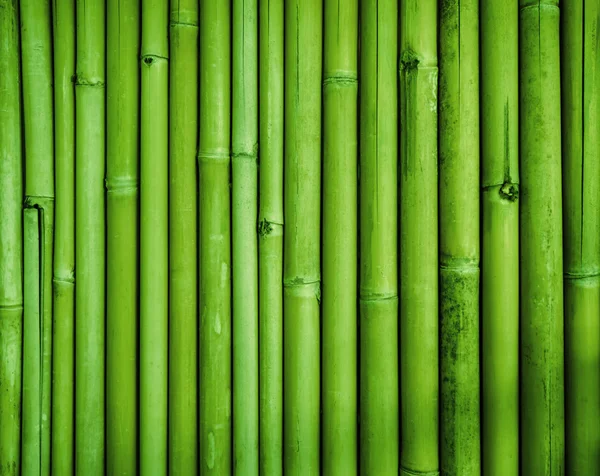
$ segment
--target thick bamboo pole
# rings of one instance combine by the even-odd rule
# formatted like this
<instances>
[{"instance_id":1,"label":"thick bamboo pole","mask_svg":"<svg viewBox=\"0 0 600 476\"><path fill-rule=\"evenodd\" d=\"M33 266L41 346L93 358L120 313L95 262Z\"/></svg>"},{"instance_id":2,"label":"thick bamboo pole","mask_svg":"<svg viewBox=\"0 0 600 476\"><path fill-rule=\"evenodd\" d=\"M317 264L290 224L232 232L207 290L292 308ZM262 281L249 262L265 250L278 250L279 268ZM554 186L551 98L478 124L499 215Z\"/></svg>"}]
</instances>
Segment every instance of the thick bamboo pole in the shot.
<instances>
[{"instance_id":1,"label":"thick bamboo pole","mask_svg":"<svg viewBox=\"0 0 600 476\"><path fill-rule=\"evenodd\" d=\"M467 476L481 474L480 451L480 397L479 342L480 176L479 145L479 0L442 0L440 7L439 155L439 195L440 230L439 234L440 286L440 464L444 474Z\"/></svg>"},{"instance_id":2,"label":"thick bamboo pole","mask_svg":"<svg viewBox=\"0 0 600 476\"><path fill-rule=\"evenodd\" d=\"M413 472L437 474L439 469L438 442L438 239L437 154L437 3L433 0L401 0L400 15L401 20L400 57L400 139L401 143L399 181L400 185L400 251L401 343L400 347L401 379L401 476Z\"/></svg>"},{"instance_id":3,"label":"thick bamboo pole","mask_svg":"<svg viewBox=\"0 0 600 476\"><path fill-rule=\"evenodd\" d=\"M600 46L598 42L600 10L600 2L593 0L578 1L564 0L561 4L561 73L562 113L564 264L565 317L566 467L567 474L600 475L598 452L600 445L600 374L598 370L600 362L600 162L598 158L600 153Z\"/></svg>"},{"instance_id":4,"label":"thick bamboo pole","mask_svg":"<svg viewBox=\"0 0 600 476\"><path fill-rule=\"evenodd\" d=\"M51 462L53 474L73 474L74 466L74 410L75 398L74 361L75 343L74 339L75 313L75 112L75 100L72 79L75 72L75 0L54 0L52 12L54 41L54 107L55 130L55 176L56 184L55 217L54 278L54 306L53 345L56 350L53 357L52 398L52 451Z\"/></svg>"},{"instance_id":5,"label":"thick bamboo pole","mask_svg":"<svg viewBox=\"0 0 600 476\"><path fill-rule=\"evenodd\" d=\"M169 171L170 179L169 278L170 294L169 311L169 473L173 475L192 476L198 472L198 376L197 368L198 302L197 257L198 253L197 226L197 167L196 163L198 124L198 2L194 0L171 2L170 21L170 76Z\"/></svg>"},{"instance_id":6,"label":"thick bamboo pole","mask_svg":"<svg viewBox=\"0 0 600 476\"><path fill-rule=\"evenodd\" d=\"M168 48L169 3L165 0L142 0L141 72L140 221L140 471L144 475L150 473L158 475L167 473L168 365L168 81L169 77Z\"/></svg>"},{"instance_id":7,"label":"thick bamboo pole","mask_svg":"<svg viewBox=\"0 0 600 476\"><path fill-rule=\"evenodd\" d=\"M23 291L23 217L22 212L23 190L20 95L19 36L19 21L18 2L11 0L0 1L0 72L0 157L0 232L0 476L19 476L20 472L22 369Z\"/></svg>"},{"instance_id":8,"label":"thick bamboo pole","mask_svg":"<svg viewBox=\"0 0 600 476\"><path fill-rule=\"evenodd\" d=\"M284 471L287 476L318 474L320 465L320 279L321 115L322 57L322 0L290 0L285 3L285 118L284 165L285 169L284 212L286 231L284 238L284 453Z\"/></svg>"},{"instance_id":9,"label":"thick bamboo pole","mask_svg":"<svg viewBox=\"0 0 600 476\"><path fill-rule=\"evenodd\" d=\"M492 0L482 0L480 4L481 74L481 181L482 193L481 276L482 402L482 468L484 474L492 476L518 476L519 472L519 227L519 210L518 193L519 189L518 68L518 6L516 2L499 2Z\"/></svg>"},{"instance_id":10,"label":"thick bamboo pole","mask_svg":"<svg viewBox=\"0 0 600 476\"><path fill-rule=\"evenodd\" d=\"M247 476L259 475L258 440L259 436L258 317L258 242L257 238L258 190L258 0L233 0L233 38L232 53L233 75L232 100L232 243L233 303L233 433L234 473Z\"/></svg>"},{"instance_id":11,"label":"thick bamboo pole","mask_svg":"<svg viewBox=\"0 0 600 476\"><path fill-rule=\"evenodd\" d=\"M564 373L562 226L561 181L561 142L559 44L559 12L557 0L537 1L520 0L519 35L520 69L520 158L522 187L520 217L520 257L521 405L521 473L545 476L563 473L564 467Z\"/></svg>"},{"instance_id":12,"label":"thick bamboo pole","mask_svg":"<svg viewBox=\"0 0 600 476\"><path fill-rule=\"evenodd\" d=\"M360 21L360 60L361 66L360 89L360 326L360 468L361 474L398 475L399 462L399 379L398 356L398 275L397 271L398 215L397 169L398 151L397 59L398 49L398 0L366 0L361 2Z\"/></svg>"},{"instance_id":13,"label":"thick bamboo pole","mask_svg":"<svg viewBox=\"0 0 600 476\"><path fill-rule=\"evenodd\" d=\"M78 0L76 5L77 19L76 24L77 38L75 92L76 108L75 112L76 122L75 216L76 224L75 260L77 264L76 309L75 333L76 337L75 372L76 381L75 424L75 471L78 476L99 476L104 474L105 464L105 297L105 111L105 0Z\"/></svg>"},{"instance_id":14,"label":"thick bamboo pole","mask_svg":"<svg viewBox=\"0 0 600 476\"><path fill-rule=\"evenodd\" d=\"M259 144L260 156L259 179L259 397L259 464L260 474L280 476L283 470L282 450L283 446L283 321L283 209L284 65L284 9L284 0L259 0L259 92L260 110Z\"/></svg>"},{"instance_id":15,"label":"thick bamboo pole","mask_svg":"<svg viewBox=\"0 0 600 476\"><path fill-rule=\"evenodd\" d=\"M139 72L138 62L140 42L139 3L134 1L109 0L107 6L107 160L106 168L107 242L107 294L106 323L107 327L106 386L106 461L108 474L133 475L137 473L137 339L138 317L138 234Z\"/></svg>"},{"instance_id":16,"label":"thick bamboo pole","mask_svg":"<svg viewBox=\"0 0 600 476\"><path fill-rule=\"evenodd\" d=\"M41 475L50 475L51 380L52 348L52 277L53 271L52 262L54 231L54 150L52 72L52 47L50 2L46 0L25 0L20 2L22 86L25 164L25 186L26 206L38 208L43 211L43 216L40 243L44 249L41 255L41 286L40 297L42 309L40 317L41 321L40 378L40 421L30 423L40 427L41 435Z\"/></svg>"},{"instance_id":17,"label":"thick bamboo pole","mask_svg":"<svg viewBox=\"0 0 600 476\"><path fill-rule=\"evenodd\" d=\"M200 326L200 473L204 475L232 474L231 399L231 292L230 167L231 117L231 7L229 2L215 2L211 0L202 0L200 4L200 104L199 133L199 204L200 226L199 244L200 262L200 301L201 305Z\"/></svg>"}]
</instances>

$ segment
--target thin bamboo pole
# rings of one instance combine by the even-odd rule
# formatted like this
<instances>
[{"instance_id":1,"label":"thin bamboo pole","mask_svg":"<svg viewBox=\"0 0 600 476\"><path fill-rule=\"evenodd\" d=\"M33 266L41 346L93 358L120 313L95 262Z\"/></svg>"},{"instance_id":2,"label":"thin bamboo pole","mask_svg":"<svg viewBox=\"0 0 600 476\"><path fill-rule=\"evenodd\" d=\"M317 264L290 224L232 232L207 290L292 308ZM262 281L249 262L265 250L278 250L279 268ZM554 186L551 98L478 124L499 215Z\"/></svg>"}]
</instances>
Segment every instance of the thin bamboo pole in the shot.
<instances>
[{"instance_id":1,"label":"thin bamboo pole","mask_svg":"<svg viewBox=\"0 0 600 476\"><path fill-rule=\"evenodd\" d=\"M357 70L358 52L358 0L325 0L324 41L323 104L324 137L323 142L323 339L322 349L323 447L323 474L328 475L356 475L358 471L357 422L358 373L357 360L357 227L358 210L357 193L357 110L358 74Z\"/></svg>"},{"instance_id":2,"label":"thin bamboo pole","mask_svg":"<svg viewBox=\"0 0 600 476\"><path fill-rule=\"evenodd\" d=\"M150 474L167 474L168 420L168 81L169 77L168 38L169 3L165 0L142 0L141 45L141 151L140 234L140 473Z\"/></svg>"},{"instance_id":3,"label":"thin bamboo pole","mask_svg":"<svg viewBox=\"0 0 600 476\"><path fill-rule=\"evenodd\" d=\"M55 205L54 294L53 347L58 350L53 356L52 399L52 453L51 462L53 474L73 474L74 466L74 371L75 282L75 117L74 90L72 80L75 70L75 0L54 0L52 12L54 41L54 79L55 163L56 196Z\"/></svg>"},{"instance_id":4,"label":"thin bamboo pole","mask_svg":"<svg viewBox=\"0 0 600 476\"><path fill-rule=\"evenodd\" d=\"M106 366L107 377L106 384L106 461L108 474L133 475L137 473L137 338L138 316L138 218L139 68L138 61L140 42L139 3L135 1L109 0L107 6L107 160L106 168L107 251Z\"/></svg>"},{"instance_id":5,"label":"thin bamboo pole","mask_svg":"<svg viewBox=\"0 0 600 476\"><path fill-rule=\"evenodd\" d=\"M284 68L284 0L259 0L259 94L260 108L259 146L260 154L259 181L259 397L259 464L260 474L279 476L283 474L283 324L283 208Z\"/></svg>"},{"instance_id":6,"label":"thin bamboo pole","mask_svg":"<svg viewBox=\"0 0 600 476\"><path fill-rule=\"evenodd\" d=\"M518 6L516 2L497 2L493 0L481 0L481 12L481 166L482 208L481 259L482 275L481 279L482 399L482 468L484 474L492 476L518 476L519 472L519 223L519 188L518 37Z\"/></svg>"},{"instance_id":7,"label":"thin bamboo pole","mask_svg":"<svg viewBox=\"0 0 600 476\"><path fill-rule=\"evenodd\" d=\"M397 160L398 156L398 106L397 102L398 0L366 0L361 2L360 25L360 62L361 66L360 91L360 334L360 472L364 474L397 475L399 463L399 379L398 356L398 264L397 254L398 224Z\"/></svg>"},{"instance_id":8,"label":"thin bamboo pole","mask_svg":"<svg viewBox=\"0 0 600 476\"><path fill-rule=\"evenodd\" d=\"M439 234L440 286L440 465L444 473L466 476L481 474L480 451L479 300L480 217L479 104L479 0L442 0L440 7L439 159L439 195L440 230Z\"/></svg>"},{"instance_id":9,"label":"thin bamboo pole","mask_svg":"<svg viewBox=\"0 0 600 476\"><path fill-rule=\"evenodd\" d=\"M519 33L520 71L520 158L522 187L520 217L520 257L521 405L521 473L544 476L563 473L564 466L564 373L562 223L561 184L561 144L559 42L559 12L557 0L534 2L520 0Z\"/></svg>"},{"instance_id":10,"label":"thin bamboo pole","mask_svg":"<svg viewBox=\"0 0 600 476\"><path fill-rule=\"evenodd\" d=\"M401 342L400 346L401 404L401 476L415 472L436 474L439 469L438 442L438 396L439 392L438 359L438 209L437 184L437 3L433 0L400 0L401 31L400 46L400 137L401 144L399 180L400 186L400 263Z\"/></svg>"},{"instance_id":11,"label":"thin bamboo pole","mask_svg":"<svg viewBox=\"0 0 600 476\"><path fill-rule=\"evenodd\" d=\"M259 475L258 441L259 437L258 316L258 247L257 232L258 198L258 0L233 0L233 43L232 53L233 75L232 100L232 237L233 309L233 433L234 473L247 476Z\"/></svg>"},{"instance_id":12,"label":"thin bamboo pole","mask_svg":"<svg viewBox=\"0 0 600 476\"><path fill-rule=\"evenodd\" d=\"M5 476L19 476L20 472L22 369L23 305L23 216L22 212L23 190L20 94L19 29L18 1L6 0L0 2L0 69L0 153L0 228L0 449L0 475Z\"/></svg>"},{"instance_id":13,"label":"thin bamboo pole","mask_svg":"<svg viewBox=\"0 0 600 476\"><path fill-rule=\"evenodd\" d=\"M320 276L321 117L322 45L322 0L294 1L285 3L285 119L284 164L285 176L284 199L284 216L286 227L284 238L284 421L284 471L287 476L318 474L320 465L319 447L320 443Z\"/></svg>"},{"instance_id":14,"label":"thin bamboo pole","mask_svg":"<svg viewBox=\"0 0 600 476\"><path fill-rule=\"evenodd\" d=\"M77 264L76 309L75 333L76 337L75 364L76 387L75 392L75 471L78 476L99 476L104 474L105 468L105 290L105 197L104 193L105 163L105 0L77 0L76 7L77 17L76 24L77 38L75 92L76 143L75 196L75 260Z\"/></svg>"},{"instance_id":15,"label":"thin bamboo pole","mask_svg":"<svg viewBox=\"0 0 600 476\"><path fill-rule=\"evenodd\" d=\"M231 92L231 2L215 2L211 0L202 0L200 4L200 72L199 165L199 202L200 228L199 243L200 265L200 301L201 305L200 334L200 473L208 475L232 474L231 397L231 297L230 162L231 120L230 116Z\"/></svg>"},{"instance_id":16,"label":"thin bamboo pole","mask_svg":"<svg viewBox=\"0 0 600 476\"><path fill-rule=\"evenodd\" d=\"M197 166L196 162L198 125L198 1L171 2L170 23L170 108L169 167L170 180L169 283L170 289L169 312L170 325L169 346L169 475L195 476L198 470L198 382L197 360L198 340L198 302L197 257L198 253L197 226Z\"/></svg>"},{"instance_id":17,"label":"thin bamboo pole","mask_svg":"<svg viewBox=\"0 0 600 476\"><path fill-rule=\"evenodd\" d=\"M567 0L561 2L561 71L562 114L564 263L565 318L566 474L600 475L598 452L600 445L600 374L599 370L600 358L600 163L598 159L600 152L600 46L598 42L600 7L598 0L573 1Z\"/></svg>"}]
</instances>

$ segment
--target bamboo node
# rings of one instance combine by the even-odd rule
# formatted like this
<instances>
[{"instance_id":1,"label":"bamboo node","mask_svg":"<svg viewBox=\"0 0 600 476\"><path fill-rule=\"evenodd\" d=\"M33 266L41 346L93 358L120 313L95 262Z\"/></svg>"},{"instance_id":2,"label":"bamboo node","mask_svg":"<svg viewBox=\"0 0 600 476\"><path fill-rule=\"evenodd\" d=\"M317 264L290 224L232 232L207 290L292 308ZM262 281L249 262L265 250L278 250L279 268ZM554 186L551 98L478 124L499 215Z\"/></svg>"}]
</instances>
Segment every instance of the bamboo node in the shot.
<instances>
[{"instance_id":1,"label":"bamboo node","mask_svg":"<svg viewBox=\"0 0 600 476\"><path fill-rule=\"evenodd\" d=\"M271 233L273 229L272 225L268 220L264 219L258 223L258 234L261 236L265 236Z\"/></svg>"},{"instance_id":2,"label":"bamboo node","mask_svg":"<svg viewBox=\"0 0 600 476\"><path fill-rule=\"evenodd\" d=\"M413 71L417 69L420 62L418 55L412 50L408 49L402 53L400 62L401 70L408 72Z\"/></svg>"},{"instance_id":3,"label":"bamboo node","mask_svg":"<svg viewBox=\"0 0 600 476\"><path fill-rule=\"evenodd\" d=\"M88 79L84 77L84 75L80 73L77 73L72 76L72 81L75 86L86 86L103 88L105 86L105 82L101 80Z\"/></svg>"},{"instance_id":4,"label":"bamboo node","mask_svg":"<svg viewBox=\"0 0 600 476\"><path fill-rule=\"evenodd\" d=\"M513 202L517 200L519 196L519 189L517 184L509 182L504 182L500 188L499 193L501 198Z\"/></svg>"},{"instance_id":5,"label":"bamboo node","mask_svg":"<svg viewBox=\"0 0 600 476\"><path fill-rule=\"evenodd\" d=\"M423 471L411 470L401 466L400 471L400 476L439 476L440 474L441 473L437 470L431 471Z\"/></svg>"}]
</instances>

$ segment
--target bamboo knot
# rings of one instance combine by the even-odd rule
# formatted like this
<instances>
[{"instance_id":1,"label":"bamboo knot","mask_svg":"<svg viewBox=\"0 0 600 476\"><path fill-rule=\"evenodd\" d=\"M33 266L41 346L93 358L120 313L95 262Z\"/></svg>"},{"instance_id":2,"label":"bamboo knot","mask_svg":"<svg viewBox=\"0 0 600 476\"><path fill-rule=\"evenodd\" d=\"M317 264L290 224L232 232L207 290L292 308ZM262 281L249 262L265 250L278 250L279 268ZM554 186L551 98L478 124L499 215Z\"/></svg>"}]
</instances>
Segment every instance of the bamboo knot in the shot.
<instances>
[{"instance_id":1,"label":"bamboo knot","mask_svg":"<svg viewBox=\"0 0 600 476\"><path fill-rule=\"evenodd\" d=\"M71 77L72 81L76 86L86 86L102 88L105 86L105 82L99 79L93 80L95 79L89 79L85 78L83 74L77 73Z\"/></svg>"},{"instance_id":2,"label":"bamboo knot","mask_svg":"<svg viewBox=\"0 0 600 476\"><path fill-rule=\"evenodd\" d=\"M519 191L518 184L512 183L507 181L503 183L499 190L500 198L513 202L517 200L519 196Z\"/></svg>"},{"instance_id":3,"label":"bamboo knot","mask_svg":"<svg viewBox=\"0 0 600 476\"><path fill-rule=\"evenodd\" d=\"M422 471L412 470L402 467L400 469L400 476L439 476L440 472L436 470L432 471Z\"/></svg>"},{"instance_id":4,"label":"bamboo knot","mask_svg":"<svg viewBox=\"0 0 600 476\"><path fill-rule=\"evenodd\" d=\"M401 70L408 72L413 71L417 69L420 62L418 55L412 50L408 49L403 52L401 56L400 62Z\"/></svg>"},{"instance_id":5,"label":"bamboo knot","mask_svg":"<svg viewBox=\"0 0 600 476\"><path fill-rule=\"evenodd\" d=\"M335 71L325 76L323 82L323 87L331 84L340 85L346 85L353 86L358 84L358 78L355 72L349 71Z\"/></svg>"}]
</instances>

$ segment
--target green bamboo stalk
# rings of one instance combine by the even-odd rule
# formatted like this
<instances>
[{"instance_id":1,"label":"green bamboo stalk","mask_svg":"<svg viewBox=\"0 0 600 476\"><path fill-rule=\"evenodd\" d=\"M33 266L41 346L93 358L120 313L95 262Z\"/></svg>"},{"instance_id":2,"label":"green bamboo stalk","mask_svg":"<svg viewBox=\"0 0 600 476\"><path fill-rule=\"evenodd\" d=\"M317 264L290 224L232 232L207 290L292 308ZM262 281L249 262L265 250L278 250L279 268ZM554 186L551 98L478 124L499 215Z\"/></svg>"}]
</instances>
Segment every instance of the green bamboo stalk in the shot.
<instances>
[{"instance_id":1,"label":"green bamboo stalk","mask_svg":"<svg viewBox=\"0 0 600 476\"><path fill-rule=\"evenodd\" d=\"M397 253L398 225L397 159L398 155L397 57L398 51L398 0L367 0L361 2L360 27L361 42L360 53L361 72L360 87L360 342L360 469L362 474L397 475L399 464L399 378L398 355L398 263Z\"/></svg>"},{"instance_id":2,"label":"green bamboo stalk","mask_svg":"<svg viewBox=\"0 0 600 476\"><path fill-rule=\"evenodd\" d=\"M0 76L0 191L0 267L0 476L19 476L20 468L22 371L23 299L23 217L22 213L23 189L21 137L19 42L19 21L18 2L13 0L1 0L0 5Z\"/></svg>"},{"instance_id":3,"label":"green bamboo stalk","mask_svg":"<svg viewBox=\"0 0 600 476\"><path fill-rule=\"evenodd\" d=\"M53 294L54 300L53 345L58 350L53 357L52 398L52 451L51 462L53 474L73 474L74 466L74 359L75 343L74 339L75 297L75 196L75 102L72 78L75 72L75 0L53 0L52 10L54 43L55 165L56 194L55 209L55 233Z\"/></svg>"},{"instance_id":4,"label":"green bamboo stalk","mask_svg":"<svg viewBox=\"0 0 600 476\"><path fill-rule=\"evenodd\" d=\"M600 179L600 131L598 124L600 117L600 46L598 42L600 10L600 1L590 0L577 2L566 0L561 3L561 71L562 115L564 263L565 321L566 474L600 475L597 452L600 445L600 376L598 370L600 355Z\"/></svg>"},{"instance_id":5,"label":"green bamboo stalk","mask_svg":"<svg viewBox=\"0 0 600 476\"><path fill-rule=\"evenodd\" d=\"M260 475L281 476L283 469L283 305L283 211L284 65L284 0L259 0L259 93L260 109L259 145L260 153L259 182L259 381L259 463Z\"/></svg>"},{"instance_id":6,"label":"green bamboo stalk","mask_svg":"<svg viewBox=\"0 0 600 476\"><path fill-rule=\"evenodd\" d=\"M438 438L438 239L437 150L437 3L433 0L400 0L401 31L400 46L400 139L401 143L400 162L400 254L401 338L400 351L402 447L400 475L416 472L434 475L439 471Z\"/></svg>"},{"instance_id":7,"label":"green bamboo stalk","mask_svg":"<svg viewBox=\"0 0 600 476\"><path fill-rule=\"evenodd\" d=\"M499 2L492 0L482 0L480 4L481 12L481 139L482 235L481 275L482 403L482 468L484 474L492 476L518 476L519 472L519 236L519 210L518 193L519 189L518 68L518 6L516 2Z\"/></svg>"},{"instance_id":8,"label":"green bamboo stalk","mask_svg":"<svg viewBox=\"0 0 600 476\"><path fill-rule=\"evenodd\" d=\"M77 264L77 285L75 290L76 316L75 332L76 336L75 363L76 386L75 391L75 471L78 476L102 476L105 470L105 261L105 196L104 192L105 164L105 0L77 0L76 7L77 17L76 24L77 38L75 92L76 143L75 196L75 260Z\"/></svg>"},{"instance_id":9,"label":"green bamboo stalk","mask_svg":"<svg viewBox=\"0 0 600 476\"><path fill-rule=\"evenodd\" d=\"M357 190L357 129L358 125L357 110L358 74L357 70L358 50L358 0L325 0L324 16L323 129L323 321L322 368L323 428L323 474L328 475L354 476L358 473L357 436L357 373L357 223L358 213Z\"/></svg>"},{"instance_id":10,"label":"green bamboo stalk","mask_svg":"<svg viewBox=\"0 0 600 476\"><path fill-rule=\"evenodd\" d=\"M137 473L137 348L138 304L138 214L139 67L138 60L140 42L139 13L139 3L131 1L109 0L107 6L107 160L106 168L107 242L107 288L106 391L106 461L108 474L133 475Z\"/></svg>"},{"instance_id":11,"label":"green bamboo stalk","mask_svg":"<svg viewBox=\"0 0 600 476\"><path fill-rule=\"evenodd\" d=\"M284 217L287 231L284 237L284 365L284 473L289 476L319 474L320 460L319 450L320 442L320 270L321 122L322 40L322 0L295 1L285 3L285 118L284 165L285 171L284 204Z\"/></svg>"},{"instance_id":12,"label":"green bamboo stalk","mask_svg":"<svg viewBox=\"0 0 600 476\"><path fill-rule=\"evenodd\" d=\"M257 230L258 194L258 0L233 0L233 36L232 53L233 75L232 100L232 220L233 326L233 431L234 473L246 476L259 475L259 460L258 447L259 441L258 350L258 247Z\"/></svg>"},{"instance_id":13,"label":"green bamboo stalk","mask_svg":"<svg viewBox=\"0 0 600 476\"><path fill-rule=\"evenodd\" d=\"M520 73L520 144L522 195L520 219L520 268L521 394L521 473L547 476L564 473L564 372L562 227L561 182L561 142L559 44L559 12L557 0L537 1L520 0L519 33Z\"/></svg>"},{"instance_id":14,"label":"green bamboo stalk","mask_svg":"<svg viewBox=\"0 0 600 476\"><path fill-rule=\"evenodd\" d=\"M43 229L41 231L40 242L44 249L41 255L41 279L42 287L40 295L42 309L41 326L40 420L37 424L41 427L41 475L50 475L51 378L52 350L52 279L53 269L52 262L54 231L54 150L52 72L52 44L50 2L46 0L25 0L20 2L21 36L21 53L25 163L25 193L27 206L36 207L44 211Z\"/></svg>"},{"instance_id":15,"label":"green bamboo stalk","mask_svg":"<svg viewBox=\"0 0 600 476\"><path fill-rule=\"evenodd\" d=\"M480 215L479 166L479 0L442 0L440 7L439 157L440 231L439 235L440 285L440 465L444 474L468 476L481 474L480 451L480 384L479 361L479 275L480 241L479 219Z\"/></svg>"},{"instance_id":16,"label":"green bamboo stalk","mask_svg":"<svg viewBox=\"0 0 600 476\"><path fill-rule=\"evenodd\" d=\"M200 4L200 69L199 169L200 261L200 300L202 307L200 319L200 473L204 475L232 474L231 399L231 288L230 174L231 88L231 2L215 2L211 0L202 0Z\"/></svg>"},{"instance_id":17,"label":"green bamboo stalk","mask_svg":"<svg viewBox=\"0 0 600 476\"><path fill-rule=\"evenodd\" d=\"M170 325L169 350L169 474L188 476L198 474L198 386L197 363L198 296L197 263L198 250L197 229L197 172L196 163L198 124L198 1L171 2L170 21L170 138L169 147L170 179L169 284L170 288L169 313Z\"/></svg>"},{"instance_id":18,"label":"green bamboo stalk","mask_svg":"<svg viewBox=\"0 0 600 476\"><path fill-rule=\"evenodd\" d=\"M140 276L140 473L145 474L167 474L168 367L168 140L168 78L169 71L168 52L168 32L169 6L167 0L142 0L141 76L141 173Z\"/></svg>"}]
</instances>

